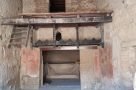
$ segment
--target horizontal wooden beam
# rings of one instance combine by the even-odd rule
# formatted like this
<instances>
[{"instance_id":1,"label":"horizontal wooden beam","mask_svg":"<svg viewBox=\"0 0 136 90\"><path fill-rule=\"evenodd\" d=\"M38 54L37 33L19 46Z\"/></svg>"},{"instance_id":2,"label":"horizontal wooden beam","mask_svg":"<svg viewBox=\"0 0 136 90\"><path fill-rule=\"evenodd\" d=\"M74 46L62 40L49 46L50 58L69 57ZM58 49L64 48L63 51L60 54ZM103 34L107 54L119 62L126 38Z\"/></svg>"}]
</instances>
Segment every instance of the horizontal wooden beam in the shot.
<instances>
[{"instance_id":1,"label":"horizontal wooden beam","mask_svg":"<svg viewBox=\"0 0 136 90\"><path fill-rule=\"evenodd\" d=\"M53 45L60 46L77 46L77 41L70 40L66 40L65 42L65 40L57 41L53 42L55 41L43 41L39 40L34 43L33 44L34 47L47 46L55 46ZM78 41L79 45L79 46L92 45L98 45L98 46L102 45L101 39L97 39L99 40L80 40Z\"/></svg>"},{"instance_id":2,"label":"horizontal wooden beam","mask_svg":"<svg viewBox=\"0 0 136 90\"><path fill-rule=\"evenodd\" d=\"M61 15L66 15L64 16L71 15L84 15L88 14L92 15L90 14L94 15L98 15L99 13L99 15L106 14L112 14L113 11L88 11L86 12L63 12L59 13L61 12L57 13L20 13L19 16L54 16L58 15L56 16Z\"/></svg>"},{"instance_id":3,"label":"horizontal wooden beam","mask_svg":"<svg viewBox=\"0 0 136 90\"><path fill-rule=\"evenodd\" d=\"M2 25L35 25L35 24L37 25L48 24L46 25L51 24L77 24L92 23L102 23L111 22L112 20L112 16L95 16L91 17L82 17L68 18L6 18L2 20Z\"/></svg>"},{"instance_id":4,"label":"horizontal wooden beam","mask_svg":"<svg viewBox=\"0 0 136 90\"><path fill-rule=\"evenodd\" d=\"M39 47L42 51L46 51L59 50L76 50L89 49L96 49L100 47L101 46L93 45L88 45L84 46L80 46L78 49L77 46L60 46L56 47L52 46L47 46Z\"/></svg>"}]
</instances>

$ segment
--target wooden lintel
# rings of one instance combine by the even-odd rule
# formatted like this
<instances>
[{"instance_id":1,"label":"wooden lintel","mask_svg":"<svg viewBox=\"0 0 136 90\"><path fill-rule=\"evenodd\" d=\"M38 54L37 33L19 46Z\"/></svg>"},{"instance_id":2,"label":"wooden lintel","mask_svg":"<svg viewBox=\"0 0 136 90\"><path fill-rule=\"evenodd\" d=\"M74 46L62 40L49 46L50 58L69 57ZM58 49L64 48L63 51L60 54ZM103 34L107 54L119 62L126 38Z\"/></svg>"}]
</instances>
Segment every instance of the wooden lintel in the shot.
<instances>
[{"instance_id":1,"label":"wooden lintel","mask_svg":"<svg viewBox=\"0 0 136 90\"><path fill-rule=\"evenodd\" d=\"M55 15L59 16L60 14L60 16L65 15L63 16L74 15L86 15L87 14L92 15L90 14L95 15L99 15L106 14L110 14L114 11L89 11L87 12L66 12L62 13L64 12L60 13L22 13L18 15L21 16L57 16Z\"/></svg>"},{"instance_id":2,"label":"wooden lintel","mask_svg":"<svg viewBox=\"0 0 136 90\"><path fill-rule=\"evenodd\" d=\"M112 16L96 16L92 17L86 17L72 18L13 18L3 19L2 21L2 25L33 25L37 24L35 25L39 25L46 24L44 25L49 24L77 24L92 23L102 23L111 22L112 20Z\"/></svg>"}]
</instances>

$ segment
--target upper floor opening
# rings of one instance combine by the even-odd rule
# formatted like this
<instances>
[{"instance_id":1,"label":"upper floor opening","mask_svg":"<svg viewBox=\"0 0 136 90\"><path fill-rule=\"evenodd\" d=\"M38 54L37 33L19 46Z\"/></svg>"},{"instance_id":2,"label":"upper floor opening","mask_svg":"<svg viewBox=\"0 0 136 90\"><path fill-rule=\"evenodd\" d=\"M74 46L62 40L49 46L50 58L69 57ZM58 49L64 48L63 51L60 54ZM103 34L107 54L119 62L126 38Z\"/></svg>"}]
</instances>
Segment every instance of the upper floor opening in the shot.
<instances>
[{"instance_id":1,"label":"upper floor opening","mask_svg":"<svg viewBox=\"0 0 136 90\"><path fill-rule=\"evenodd\" d=\"M66 10L65 0L49 0L49 12L53 13L58 12L65 12Z\"/></svg>"}]
</instances>

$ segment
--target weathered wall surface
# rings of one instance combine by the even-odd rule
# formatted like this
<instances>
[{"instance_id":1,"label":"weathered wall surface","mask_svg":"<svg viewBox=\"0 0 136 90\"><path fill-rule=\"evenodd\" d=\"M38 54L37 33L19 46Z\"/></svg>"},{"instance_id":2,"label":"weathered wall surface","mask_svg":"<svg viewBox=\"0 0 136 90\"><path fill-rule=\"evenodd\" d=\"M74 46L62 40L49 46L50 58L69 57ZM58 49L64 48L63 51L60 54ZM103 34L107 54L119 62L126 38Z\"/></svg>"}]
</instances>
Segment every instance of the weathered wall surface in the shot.
<instances>
[{"instance_id":1,"label":"weathered wall surface","mask_svg":"<svg viewBox=\"0 0 136 90\"><path fill-rule=\"evenodd\" d=\"M3 47L1 53L2 56L0 60L0 90L18 90L19 88L20 80L19 76L20 77L19 71L20 73L20 69L19 65L20 65L19 57L20 59L19 54L19 50L17 49L7 49Z\"/></svg>"},{"instance_id":2,"label":"weathered wall surface","mask_svg":"<svg viewBox=\"0 0 136 90\"><path fill-rule=\"evenodd\" d=\"M23 13L34 13L35 12L40 13L44 13L49 11L48 6L49 8L49 4L48 0L22 0L23 2Z\"/></svg>"},{"instance_id":3,"label":"weathered wall surface","mask_svg":"<svg viewBox=\"0 0 136 90\"><path fill-rule=\"evenodd\" d=\"M85 11L89 11L96 10L96 0L66 0L66 12L76 12ZM49 12L49 1L51 0L23 0L23 13L35 13L33 12L38 13L45 13Z\"/></svg>"},{"instance_id":4,"label":"weathered wall surface","mask_svg":"<svg viewBox=\"0 0 136 90\"><path fill-rule=\"evenodd\" d=\"M40 49L34 48L33 49L29 48L22 48L21 51L21 65L20 74L20 78L21 82L20 80L21 86L20 85L21 89L22 90L37 90L39 89L40 81Z\"/></svg>"},{"instance_id":5,"label":"weathered wall surface","mask_svg":"<svg viewBox=\"0 0 136 90\"><path fill-rule=\"evenodd\" d=\"M78 63L80 59L78 58L80 58L79 55L79 51L71 50L72 51L68 50L70 51L65 50L61 51L57 50L58 51L49 51L43 52L43 61L45 69L44 68L43 73L45 73L45 75L48 71L47 78L56 79L54 78L58 79L62 79L67 78L65 79L69 78L74 79L79 79L79 65ZM48 66L46 66L47 64L48 62ZM46 79L46 76L45 77Z\"/></svg>"},{"instance_id":6,"label":"weathered wall surface","mask_svg":"<svg viewBox=\"0 0 136 90\"><path fill-rule=\"evenodd\" d=\"M81 86L81 90L88 90L93 89L94 85L93 87L93 83L94 83L96 79L95 75L96 77L94 70L95 72L95 68L93 67L95 67L95 63L93 62L97 59L95 59L95 55L98 50L96 49L92 50L94 49L83 49L85 50L80 50L80 74Z\"/></svg>"},{"instance_id":7,"label":"weathered wall surface","mask_svg":"<svg viewBox=\"0 0 136 90\"><path fill-rule=\"evenodd\" d=\"M19 54L19 50L14 48L10 49L7 48L7 45L9 41L10 36L12 29L12 27L10 26L1 26L0 24L0 90L18 90L19 86L19 65L20 61L19 60L20 56ZM0 0L0 20L1 22L1 18L7 17L11 17L16 16L18 12L21 12L21 0Z\"/></svg>"},{"instance_id":8,"label":"weathered wall surface","mask_svg":"<svg viewBox=\"0 0 136 90\"><path fill-rule=\"evenodd\" d=\"M96 10L96 0L66 0L66 12L74 12L85 11L89 11ZM23 13L45 13L49 11L49 2L50 0L23 0ZM85 26L81 26L83 27L79 27L79 34L80 40L89 39L95 38L96 39L100 39L101 37L99 30L99 28L87 26L87 27ZM70 40L68 39L76 40L76 27L57 27L58 31L62 34L62 39L65 40ZM50 28L39 28L36 32L36 39L39 40L43 40L41 41L48 40L53 40L53 29L52 27Z\"/></svg>"},{"instance_id":9,"label":"weathered wall surface","mask_svg":"<svg viewBox=\"0 0 136 90\"><path fill-rule=\"evenodd\" d=\"M112 81L110 80L113 76L113 68L111 58L111 53L110 49L106 48L102 49L104 48L98 47L98 49L81 49L80 52L80 70L81 86L81 90L91 90L89 89L96 90L100 90L112 89L112 87L108 85L110 84L106 82L105 79L108 79L109 83L110 82ZM106 89L105 88L106 85Z\"/></svg>"},{"instance_id":10,"label":"weathered wall surface","mask_svg":"<svg viewBox=\"0 0 136 90\"><path fill-rule=\"evenodd\" d=\"M133 88L133 82L134 74L136 71L136 64L135 66L136 60L136 48L135 50L136 42L136 29L135 31L136 25L135 26L136 21L135 17L136 13L135 11L136 9L136 5L135 7L136 1L134 0L97 0L97 2L96 2L92 0L67 0L66 3L66 10L67 12L78 11L85 11L94 10L97 8L96 7L100 10L112 10L114 11L113 16L113 22L108 24L105 24L104 28L105 30L105 39L106 49L109 49L108 52L112 52L112 56L113 73L110 71L112 70L111 68L110 61L105 61L104 59L102 63L103 74L101 82L99 84L99 80L95 85L94 90L97 89L101 88L101 90L109 89L110 88L112 90L132 90ZM33 2L29 3L33 6L29 7L30 5L24 4L23 12L42 12L48 12L48 6L47 6L43 3L44 8L46 8L46 10L44 9L42 10L39 6L37 10L37 6L36 2L37 1L29 0ZM74 34L74 33L68 35L68 34L65 35L65 32L62 31L66 29L64 28L58 30L63 33L64 37L64 39L68 39L70 38L75 39ZM45 32L43 27L41 34L39 31L38 34L38 39L52 39L52 35L49 35L51 36L45 38L43 34ZM110 59L111 56L108 56L108 54L104 55L107 56L107 60L111 60ZM108 74L105 69L107 69L109 70ZM51 34L52 33L52 29L50 32L47 33ZM67 32L67 33L71 33L71 31ZM103 66L107 65L107 68ZM46 4L49 3L47 0ZM86 37L86 32L85 35L82 35ZM86 29L87 29L87 27L83 28ZM26 0L23 1L27 1L26 4L28 0ZM76 28L72 28L73 30ZM28 8L30 9L27 11ZM83 34L82 32L81 35ZM107 63L104 62L109 62ZM111 49L112 47L112 51Z\"/></svg>"},{"instance_id":11,"label":"weathered wall surface","mask_svg":"<svg viewBox=\"0 0 136 90\"><path fill-rule=\"evenodd\" d=\"M101 28L97 28L93 26L80 26L79 29L79 38L80 40L89 39L93 39L94 38L99 40L101 38L100 29ZM72 40L76 40L76 27L59 27L55 30L58 31L61 33L62 37L63 40L67 40L71 39ZM36 34L35 32L36 38L34 39L39 40L43 40L41 41L49 40L53 40L53 28L39 28L36 32Z\"/></svg>"},{"instance_id":12,"label":"weathered wall surface","mask_svg":"<svg viewBox=\"0 0 136 90\"><path fill-rule=\"evenodd\" d=\"M108 24L105 24L104 28L105 30L105 40L106 44L112 46L112 55L113 71L114 73L113 78L110 82L105 79L105 80L108 84L103 88L107 88L106 86L108 85L112 87L111 90L113 89L122 90L120 89L129 90L133 90L133 84L134 74L136 71L136 48L135 50L136 42L136 29L135 31L136 25L135 26L136 21L135 17L136 11L135 13L136 8L135 3L136 5L136 1L134 0L97 0L97 8L99 8L101 10L112 10L114 11L113 16L113 22Z\"/></svg>"},{"instance_id":13,"label":"weathered wall surface","mask_svg":"<svg viewBox=\"0 0 136 90\"><path fill-rule=\"evenodd\" d=\"M46 60L48 57L48 61L53 62L56 60L59 62L62 62L62 60L66 62L68 61L69 63L69 59L74 60L74 61L80 58L80 72L81 86L82 90L91 90L89 89L97 90L101 90L99 89L105 90L105 86L107 86L107 89L112 88L108 85L111 85L102 79L108 79L108 81L111 82L109 79L112 79L113 77L113 69L111 59L111 55L110 57L111 52L110 50L106 48L104 49L100 47L96 47L99 49L82 49L78 52L80 52L80 57L79 57L78 53L73 52L69 54L67 54L68 58L67 57L63 57L62 55L66 55L66 53L65 51L61 51L61 53L58 53L58 51L49 52L45 53L46 52L42 53L47 56L44 56L43 60ZM40 62L43 62L41 61L40 60L40 49L32 48L34 49L27 48L23 48L21 54L21 89L24 90L38 90L41 83L39 82L41 78L42 75L40 75ZM59 77L64 73L66 75L72 74L76 74L69 77L74 78L80 78L78 77L79 71L78 73L79 65L75 66L67 64L61 65L59 67L55 64L51 65L53 64L49 65L50 69L53 69L53 71L51 70L50 74L48 78L58 78L54 72L55 71ZM70 56L74 53L76 57L74 57ZM60 69L58 71L56 68L56 67ZM60 56L59 59L56 57ZM63 72L65 71L70 71L68 72ZM67 53L69 53L68 51ZM76 75L76 77L74 76ZM53 59L54 58L56 59ZM64 59L66 60L63 60ZM64 76L63 77L64 79Z\"/></svg>"},{"instance_id":14,"label":"weathered wall surface","mask_svg":"<svg viewBox=\"0 0 136 90\"><path fill-rule=\"evenodd\" d=\"M69 12L76 12L87 11L91 11L96 10L96 0L66 0L66 11Z\"/></svg>"},{"instance_id":15,"label":"weathered wall surface","mask_svg":"<svg viewBox=\"0 0 136 90\"><path fill-rule=\"evenodd\" d=\"M53 40L53 28L39 28L35 33L35 39L38 40L43 40L41 41L48 40Z\"/></svg>"}]
</instances>

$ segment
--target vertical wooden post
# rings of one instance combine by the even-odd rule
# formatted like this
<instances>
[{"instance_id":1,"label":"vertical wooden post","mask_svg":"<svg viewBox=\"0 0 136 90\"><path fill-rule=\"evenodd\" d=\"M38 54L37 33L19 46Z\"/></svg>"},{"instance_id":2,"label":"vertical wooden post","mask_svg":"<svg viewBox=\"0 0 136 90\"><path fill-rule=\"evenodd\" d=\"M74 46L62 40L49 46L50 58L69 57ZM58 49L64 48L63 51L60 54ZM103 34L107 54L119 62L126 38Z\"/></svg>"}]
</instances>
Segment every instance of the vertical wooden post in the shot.
<instances>
[{"instance_id":1,"label":"vertical wooden post","mask_svg":"<svg viewBox=\"0 0 136 90\"><path fill-rule=\"evenodd\" d=\"M77 48L79 48L79 43L80 45L79 38L79 25L77 23L76 28L76 34L77 44Z\"/></svg>"}]
</instances>

